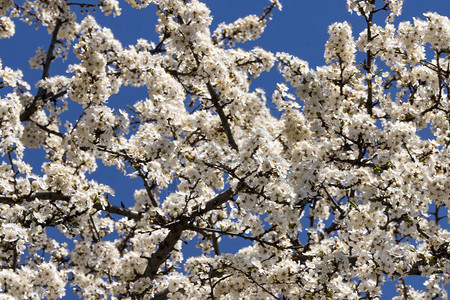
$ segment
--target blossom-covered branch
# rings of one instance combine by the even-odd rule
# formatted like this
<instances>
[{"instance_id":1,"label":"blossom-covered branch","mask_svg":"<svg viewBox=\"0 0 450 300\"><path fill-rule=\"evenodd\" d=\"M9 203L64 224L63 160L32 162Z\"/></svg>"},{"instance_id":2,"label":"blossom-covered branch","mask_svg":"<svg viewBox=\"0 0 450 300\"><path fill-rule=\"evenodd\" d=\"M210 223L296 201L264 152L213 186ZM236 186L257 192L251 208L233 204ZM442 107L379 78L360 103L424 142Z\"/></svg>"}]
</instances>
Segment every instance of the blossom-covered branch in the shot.
<instances>
[{"instance_id":1,"label":"blossom-covered branch","mask_svg":"<svg viewBox=\"0 0 450 300\"><path fill-rule=\"evenodd\" d=\"M15 38L15 22L21 20L47 30L49 43L47 51L27 40L20 41L24 47L36 47L36 55L24 58L32 69L43 69L39 79L29 83L34 77L0 62L0 291L7 299L53 299L71 296L69 289L83 298L140 299L375 299L382 298L386 281L397 282L397 299L446 298L450 272L449 189L449 154L450 19L433 12L411 21L400 20L403 0L346 0L348 11L360 15L366 28L357 35L349 22L331 23L324 53L325 65L312 68L306 61L285 52L272 53L257 46L244 47L240 44L260 38L272 17L279 17L282 6L279 0L270 0L261 15L253 14L211 29L214 14L201 0L127 0L128 9L154 7L157 40L138 39L134 45L123 45L111 29L98 22L98 13L118 16L124 7L116 0L81 2L24 0L19 3L0 0L0 47L9 47L8 38ZM253 80L276 65L283 81L257 89ZM409 276L422 276L425 286L408 285ZM148 93L134 100L133 88ZM114 172L120 179L109 180L104 172Z\"/></svg>"}]
</instances>

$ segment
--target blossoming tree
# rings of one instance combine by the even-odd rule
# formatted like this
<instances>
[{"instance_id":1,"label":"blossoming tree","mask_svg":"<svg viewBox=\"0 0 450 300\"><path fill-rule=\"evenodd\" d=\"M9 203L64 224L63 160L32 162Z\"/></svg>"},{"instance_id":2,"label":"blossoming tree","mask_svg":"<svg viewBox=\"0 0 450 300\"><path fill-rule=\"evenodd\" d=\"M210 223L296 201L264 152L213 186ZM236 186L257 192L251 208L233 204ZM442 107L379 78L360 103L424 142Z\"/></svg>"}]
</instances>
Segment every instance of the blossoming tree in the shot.
<instances>
[{"instance_id":1,"label":"blossoming tree","mask_svg":"<svg viewBox=\"0 0 450 300\"><path fill-rule=\"evenodd\" d=\"M285 53L273 54L258 47L246 51L235 45L260 37L274 9L282 9L278 0L272 0L259 16L251 15L210 31L211 17L208 7L197 0L126 0L135 8L156 5L158 42L139 39L135 45L124 47L110 29L99 26L92 14L94 7L108 14L121 14L117 0L77 3L60 0L25 0L19 4L11 0L0 0L0 38L14 36L14 20L21 20L49 29L48 49L38 48L29 65L43 71L38 83L25 82L22 72L0 64L0 287L2 299L63 298L69 285L84 298L147 299L367 299L379 298L385 281L397 281L398 298L446 297L445 286L450 280L450 233L448 229L449 183L449 150L450 20L432 12L423 18L394 25L393 19L400 14L403 0L347 0L348 10L361 16L368 26L356 39L349 23L333 23L329 28L329 39L325 46L326 65L312 70L305 61ZM142 182L142 188L129 192L129 198L115 204L113 187L87 176L100 164L119 169L126 176ZM147 88L148 98L125 103L122 109L112 110L107 100L124 86ZM277 65L286 82L274 84L275 92L267 97L263 90L249 88L252 80ZM23 152L30 148L42 148L45 152L40 169L33 169ZM50 66L73 50L76 56L62 75L52 74ZM224 236L248 242L235 253L223 253ZM415 274L426 278L424 291L404 281ZM196 243L203 255L183 258L184 248ZM65 112L69 105L82 107L82 112L72 123ZM423 139L418 132L426 127L434 134L432 139ZM374 15L387 14L384 24L374 24ZM48 228L56 228L61 234L48 234ZM279 112L275 118L269 111L275 107ZM80 10L87 10L88 15L81 19Z\"/></svg>"}]
</instances>

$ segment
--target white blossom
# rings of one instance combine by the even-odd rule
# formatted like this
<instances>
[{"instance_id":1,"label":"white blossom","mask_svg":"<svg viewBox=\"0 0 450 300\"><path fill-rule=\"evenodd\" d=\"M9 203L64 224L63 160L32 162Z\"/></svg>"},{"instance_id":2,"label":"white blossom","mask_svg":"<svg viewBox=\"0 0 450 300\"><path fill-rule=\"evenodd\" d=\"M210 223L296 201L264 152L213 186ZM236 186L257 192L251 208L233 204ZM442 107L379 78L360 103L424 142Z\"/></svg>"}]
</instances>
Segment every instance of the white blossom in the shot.
<instances>
[{"instance_id":1,"label":"white blossom","mask_svg":"<svg viewBox=\"0 0 450 300\"><path fill-rule=\"evenodd\" d=\"M141 299L255 299L278 298L301 299L354 299L383 297L385 283L397 281L398 298L446 298L450 272L448 216L449 166L448 78L450 26L448 17L426 12L425 18L394 23L394 17L400 18L403 0L347 0L347 9L360 15L367 26L358 34L347 21L330 24L324 51L325 66L313 67L303 60L285 52L272 53L256 45L272 17L273 10L283 8L279 0L270 0L260 14L250 14L211 30L214 13L201 1L166 0L126 1L135 9L151 6L156 10L155 27L158 37L152 41L141 38L132 45L123 45L95 12L116 16L122 13L119 0L105 0L85 4L60 1L0 1L0 38L14 35L14 17L48 31L50 46L36 45L36 55L26 59L39 76L30 76L1 63L0 73L0 299L54 299L70 296L67 287L82 298ZM253 80L272 70L276 63L282 81L264 90ZM425 286L407 286L409 277L419 275L425 279ZM144 94L134 100L133 89ZM252 40L252 48L241 45ZM378 23L383 12L387 19Z\"/></svg>"},{"instance_id":2,"label":"white blossom","mask_svg":"<svg viewBox=\"0 0 450 300\"><path fill-rule=\"evenodd\" d=\"M3 15L0 19L0 39L8 38L12 37L15 33L15 25L13 21L8 17L4 16Z\"/></svg>"}]
</instances>

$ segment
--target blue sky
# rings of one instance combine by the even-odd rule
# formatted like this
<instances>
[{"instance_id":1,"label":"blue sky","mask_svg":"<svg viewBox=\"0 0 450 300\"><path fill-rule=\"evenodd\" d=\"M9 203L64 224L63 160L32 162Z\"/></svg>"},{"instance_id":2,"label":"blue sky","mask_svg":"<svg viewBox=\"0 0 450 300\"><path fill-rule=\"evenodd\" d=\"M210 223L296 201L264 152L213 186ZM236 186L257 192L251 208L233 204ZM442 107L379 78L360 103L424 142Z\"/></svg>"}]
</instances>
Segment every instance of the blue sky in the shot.
<instances>
[{"instance_id":1,"label":"blue sky","mask_svg":"<svg viewBox=\"0 0 450 300\"><path fill-rule=\"evenodd\" d=\"M274 11L273 19L268 25L266 31L260 40L237 46L248 48L258 46L273 52L281 51L290 53L309 62L310 66L316 66L324 64L323 53L325 43L327 39L327 28L332 22L347 21L351 23L356 37L364 27L364 22L362 18L347 12L345 0L281 0L284 7L282 11ZM16 35L10 39L0 40L0 55L4 66L8 66L14 69L22 69L26 79L32 86L40 76L40 70L30 70L28 63L29 58L34 55L37 46L47 49L50 38L45 28L41 28L37 31L25 24L16 21ZM138 38L143 38L157 42L157 36L154 29L156 23L155 8L151 7L139 11L131 9L129 5L121 1L122 13L121 17L99 17L99 23L104 26L111 27L116 37L121 40L124 46L135 43ZM264 7L269 5L269 1L261 0L205 0L206 4L210 7L214 18L211 30L212 32L220 22L229 22L249 14L261 14ZM98 180L112 185L116 192L116 204L131 198L135 188L141 188L140 181L136 180L125 180L121 174L110 169L100 168L91 176ZM406 20L413 21L413 17L423 18L423 13L433 11L443 15L450 16L450 0L406 0L403 8L404 14L397 20L402 21ZM121 93L111 98L111 105L119 107L123 107L145 97L146 91L128 88L125 93ZM261 87L265 89L268 95L272 94L277 82L282 80L274 68L273 72L264 75L254 83L253 87ZM50 75L63 74L65 69L65 64L57 64L50 69ZM28 154L39 173L39 151L35 151ZM386 285L384 299L390 299L393 295L392 291L393 285ZM230 248L238 247L242 244L232 244ZM72 299L73 295L68 295L66 299ZM385 15L377 21L384 21ZM239 243L235 238L231 243Z\"/></svg>"}]
</instances>

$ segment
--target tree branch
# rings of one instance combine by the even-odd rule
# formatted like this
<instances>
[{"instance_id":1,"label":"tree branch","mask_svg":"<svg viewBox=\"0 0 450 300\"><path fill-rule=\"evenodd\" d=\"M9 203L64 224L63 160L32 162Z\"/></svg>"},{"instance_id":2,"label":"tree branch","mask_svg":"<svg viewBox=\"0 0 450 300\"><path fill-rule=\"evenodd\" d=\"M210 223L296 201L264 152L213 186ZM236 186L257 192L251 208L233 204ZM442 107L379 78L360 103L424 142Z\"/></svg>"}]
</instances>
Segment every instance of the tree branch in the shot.
<instances>
[{"instance_id":1,"label":"tree branch","mask_svg":"<svg viewBox=\"0 0 450 300\"><path fill-rule=\"evenodd\" d=\"M38 192L33 194L25 195L21 195L16 197L8 196L0 196L0 203L5 204L13 205L22 203L25 201L31 202L37 199L43 200L60 201L70 202L71 198L72 197L59 192ZM110 213L119 215L127 217L134 220L138 221L142 219L142 215L129 209L123 208L113 205L108 204L108 205L104 207L98 202L93 204L93 208Z\"/></svg>"},{"instance_id":2,"label":"tree branch","mask_svg":"<svg viewBox=\"0 0 450 300\"><path fill-rule=\"evenodd\" d=\"M157 293L153 296L154 297L149 299L153 300L163 300L167 299L167 296L169 292L168 288L167 288L162 291L158 293Z\"/></svg>"},{"instance_id":3,"label":"tree branch","mask_svg":"<svg viewBox=\"0 0 450 300\"><path fill-rule=\"evenodd\" d=\"M194 212L189 216L182 216L178 221L167 226L170 230L164 240L158 245L158 249L152 254L150 258L147 258L148 264L143 274L144 277L148 277L152 280L156 277L158 269L166 260L171 251L173 251L176 244L181 237L183 231L189 228L189 222L193 220L197 217L217 208L224 203L232 198L240 188L242 184L238 184L236 191L230 188L208 201L202 210L198 204L193 210Z\"/></svg>"},{"instance_id":4,"label":"tree branch","mask_svg":"<svg viewBox=\"0 0 450 300\"><path fill-rule=\"evenodd\" d=\"M41 79L44 79L48 77L51 63L54 58L53 54L55 46L57 42L57 36L59 31L62 24L62 20L58 18L54 27L50 44L47 53L46 59L43 66L43 70L42 74ZM25 110L20 116L20 120L23 122L29 120L30 118L36 111L38 109L37 102L44 97L46 91L44 88L40 87L33 101Z\"/></svg>"},{"instance_id":5,"label":"tree branch","mask_svg":"<svg viewBox=\"0 0 450 300\"><path fill-rule=\"evenodd\" d=\"M149 185L146 176L143 172L141 168L135 168L138 172L139 177L142 179L144 185L148 196L151 202L153 207L158 207L158 204L153 193L153 190L156 186L155 182L151 184L153 185Z\"/></svg>"},{"instance_id":6,"label":"tree branch","mask_svg":"<svg viewBox=\"0 0 450 300\"><path fill-rule=\"evenodd\" d=\"M211 83L207 82L206 84L210 95L212 99L210 99L213 104L216 111L220 118L222 125L223 128L227 137L230 147L238 152L238 147L234 139L230 126L228 122L228 119L224 112L222 107L220 104L220 100Z\"/></svg>"}]
</instances>

